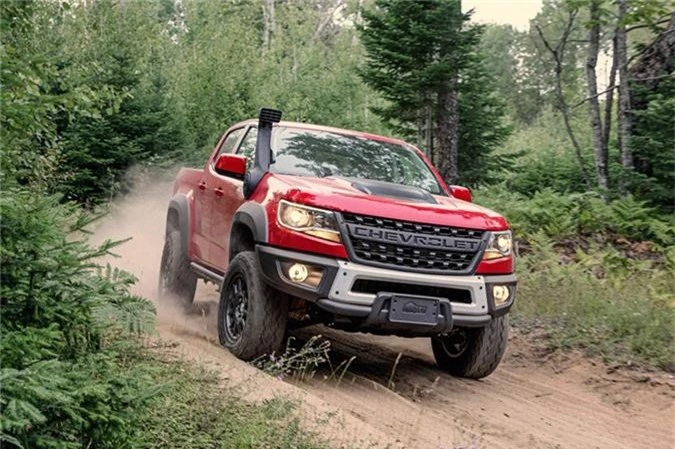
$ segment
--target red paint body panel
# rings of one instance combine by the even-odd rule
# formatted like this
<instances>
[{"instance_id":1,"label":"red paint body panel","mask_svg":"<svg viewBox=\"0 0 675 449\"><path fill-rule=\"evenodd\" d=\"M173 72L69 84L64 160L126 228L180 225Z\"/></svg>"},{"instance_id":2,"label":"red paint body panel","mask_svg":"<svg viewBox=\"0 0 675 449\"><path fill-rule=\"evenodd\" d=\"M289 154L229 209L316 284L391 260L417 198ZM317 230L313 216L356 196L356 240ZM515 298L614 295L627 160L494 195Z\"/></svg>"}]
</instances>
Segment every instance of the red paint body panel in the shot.
<instances>
[{"instance_id":1,"label":"red paint body panel","mask_svg":"<svg viewBox=\"0 0 675 449\"><path fill-rule=\"evenodd\" d=\"M248 200L244 199L242 191L243 181L217 174L213 168L218 150L229 132L243 126L256 125L257 121L251 120L235 125L226 132L214 149L203 170L191 169L182 169L177 176L174 192L186 195L190 201L190 233L189 257L225 273L228 262L229 238L234 214L241 205L248 201L262 205L266 211L268 228L267 240L269 245L347 260L348 255L343 244L314 237L282 227L277 220L278 203L281 199L324 209L429 224L493 231L508 230L508 224L502 216L490 210L453 197L438 172L418 149L398 139L322 126L285 122L281 122L276 126L282 126L329 132L403 145L416 151L433 172L446 195L434 195L438 204L429 204L366 194L354 188L348 180L331 177L319 178L267 173ZM512 256L488 261L482 261L477 268L477 274L504 274L513 272L515 263Z\"/></svg>"},{"instance_id":2,"label":"red paint body panel","mask_svg":"<svg viewBox=\"0 0 675 449\"><path fill-rule=\"evenodd\" d=\"M489 274L509 274L515 272L515 259L512 254L511 256L490 260L482 260L479 264L476 270L476 274L480 274L484 275Z\"/></svg>"}]
</instances>

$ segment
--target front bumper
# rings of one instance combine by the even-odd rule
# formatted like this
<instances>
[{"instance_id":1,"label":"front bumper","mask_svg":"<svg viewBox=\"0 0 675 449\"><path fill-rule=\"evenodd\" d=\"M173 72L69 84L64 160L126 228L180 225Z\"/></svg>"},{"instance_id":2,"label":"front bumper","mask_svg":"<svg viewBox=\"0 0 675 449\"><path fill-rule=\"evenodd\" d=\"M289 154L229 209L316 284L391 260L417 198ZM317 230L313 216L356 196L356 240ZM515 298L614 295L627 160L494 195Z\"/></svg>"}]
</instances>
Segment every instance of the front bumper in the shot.
<instances>
[{"instance_id":1,"label":"front bumper","mask_svg":"<svg viewBox=\"0 0 675 449\"><path fill-rule=\"evenodd\" d=\"M517 280L514 274L494 276L474 275L450 275L407 272L365 265L266 246L258 245L256 249L264 277L267 283L279 290L313 303L343 327L370 332L403 335L432 335L450 331L453 326L478 327L487 325L492 318L503 315L509 311L515 298ZM403 295L407 297L431 298L438 301L437 321L433 324L391 323L388 318L393 295ZM301 263L323 269L323 276L317 287L313 288L292 282L283 274L281 266L283 262ZM493 284L507 285L511 292L509 302L496 308L491 293Z\"/></svg>"}]
</instances>

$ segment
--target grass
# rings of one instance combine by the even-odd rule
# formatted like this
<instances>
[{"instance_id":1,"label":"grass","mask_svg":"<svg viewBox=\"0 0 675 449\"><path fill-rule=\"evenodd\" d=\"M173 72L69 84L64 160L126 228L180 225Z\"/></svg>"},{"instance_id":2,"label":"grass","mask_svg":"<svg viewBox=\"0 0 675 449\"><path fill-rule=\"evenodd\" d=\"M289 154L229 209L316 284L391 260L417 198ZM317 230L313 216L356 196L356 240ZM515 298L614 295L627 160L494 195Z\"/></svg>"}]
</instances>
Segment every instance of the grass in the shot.
<instances>
[{"instance_id":1,"label":"grass","mask_svg":"<svg viewBox=\"0 0 675 449\"><path fill-rule=\"evenodd\" d=\"M543 326L548 336L548 344L554 349L581 349L588 355L599 357L610 363L634 364L675 371L673 327L675 323L673 306L674 290L673 276L669 269L635 264L622 268L614 266L605 260L607 255L600 252L595 255L595 262L584 260L571 261L561 264L560 256L545 252L535 253L520 260L518 296L513 315L515 325L523 329L528 329L534 326Z\"/></svg>"},{"instance_id":2,"label":"grass","mask_svg":"<svg viewBox=\"0 0 675 449\"><path fill-rule=\"evenodd\" d=\"M292 336L288 339L284 351L280 353L274 353L260 357L252 362L252 365L270 375L276 377L280 380L286 380L290 379L298 381L302 381L313 377L318 367L328 361L328 354L330 350L330 342L326 340L320 335L315 335L298 347L298 342Z\"/></svg>"},{"instance_id":3,"label":"grass","mask_svg":"<svg viewBox=\"0 0 675 449\"><path fill-rule=\"evenodd\" d=\"M214 373L182 361L168 360L161 355L143 351L139 359L133 362L137 370L139 363L155 383L163 386L160 393L155 396L133 424L135 430L130 448L178 448L182 449L229 448L321 448L327 446L314 436L302 430L294 411L295 407L293 403L280 399L269 400L259 404L249 403L239 397L236 390L224 388Z\"/></svg>"},{"instance_id":4,"label":"grass","mask_svg":"<svg viewBox=\"0 0 675 449\"><path fill-rule=\"evenodd\" d=\"M610 363L631 363L675 372L674 348L675 316L675 223L672 216L664 216L645 203L630 197L615 199L606 204L596 192L561 194L550 188L538 188L529 196L516 193L506 186L494 186L476 191L476 202L505 214L517 240L519 285L512 323L525 331L534 327L542 327L552 349L582 349L586 354L601 358Z\"/></svg>"}]
</instances>

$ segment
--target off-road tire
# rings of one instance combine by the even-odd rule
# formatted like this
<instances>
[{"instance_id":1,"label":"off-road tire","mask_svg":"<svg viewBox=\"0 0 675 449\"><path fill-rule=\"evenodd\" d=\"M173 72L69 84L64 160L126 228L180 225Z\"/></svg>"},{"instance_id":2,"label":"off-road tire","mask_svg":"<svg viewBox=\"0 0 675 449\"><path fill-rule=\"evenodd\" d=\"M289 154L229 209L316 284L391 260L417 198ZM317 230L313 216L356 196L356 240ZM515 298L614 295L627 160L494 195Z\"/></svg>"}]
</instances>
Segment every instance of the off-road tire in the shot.
<instances>
[{"instance_id":1,"label":"off-road tire","mask_svg":"<svg viewBox=\"0 0 675 449\"><path fill-rule=\"evenodd\" d=\"M488 376L497 368L505 352L508 338L508 314L504 316L492 319L487 326L479 328L464 328L457 330L466 334L466 346L463 351L456 355L451 355L446 348L443 336L432 337L432 347L435 358L439 367L453 376L465 378L478 379Z\"/></svg>"},{"instance_id":2,"label":"off-road tire","mask_svg":"<svg viewBox=\"0 0 675 449\"><path fill-rule=\"evenodd\" d=\"M267 354L277 351L282 345L287 325L289 300L286 295L268 286L263 280L258 262L254 252L246 251L237 254L229 266L221 291L218 312L218 331L220 343L238 358L246 361L253 360ZM240 333L234 337L228 326L228 302L233 303L236 289L234 285L241 281L245 284L246 310Z\"/></svg>"},{"instance_id":3,"label":"off-road tire","mask_svg":"<svg viewBox=\"0 0 675 449\"><path fill-rule=\"evenodd\" d=\"M180 231L174 229L167 232L161 261L158 291L160 301L166 299L175 301L184 307L188 307L192 304L195 294L197 279L196 274L191 270L188 258L182 248Z\"/></svg>"}]
</instances>

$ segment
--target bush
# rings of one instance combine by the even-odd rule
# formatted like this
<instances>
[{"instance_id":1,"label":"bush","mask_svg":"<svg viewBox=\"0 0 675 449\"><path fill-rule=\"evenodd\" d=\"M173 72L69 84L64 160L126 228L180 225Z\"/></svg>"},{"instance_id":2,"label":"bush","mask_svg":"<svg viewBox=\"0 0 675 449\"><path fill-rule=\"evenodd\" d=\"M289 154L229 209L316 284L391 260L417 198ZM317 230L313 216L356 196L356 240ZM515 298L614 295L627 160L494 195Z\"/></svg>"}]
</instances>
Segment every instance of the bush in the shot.
<instances>
[{"instance_id":1,"label":"bush","mask_svg":"<svg viewBox=\"0 0 675 449\"><path fill-rule=\"evenodd\" d=\"M549 343L556 348L581 348L590 354L616 361L632 361L673 370L673 310L672 299L675 294L675 248L673 244L674 228L672 218L661 217L645 203L629 197L605 203L599 195L592 192L563 195L546 188L528 197L500 186L476 191L476 202L504 213L508 219L519 244L519 259L517 265L519 277L518 297L513 316L522 328L528 329L534 324L542 324L550 333Z\"/></svg>"},{"instance_id":2,"label":"bush","mask_svg":"<svg viewBox=\"0 0 675 449\"><path fill-rule=\"evenodd\" d=\"M155 389L150 379L130 369L121 370L122 362L136 345L128 338L152 327L154 307L144 299L131 295L128 290L134 279L128 274L99 266L96 260L110 251L116 244L108 242L99 248L90 248L81 232L91 219L75 212L72 207L58 205L59 198L41 196L29 191L14 189L3 192L0 202L1 263L0 296L2 303L2 338L0 342L2 396L1 400L0 429L2 441L21 447L43 448L96 447L119 447L116 442L124 440L130 415Z\"/></svg>"},{"instance_id":3,"label":"bush","mask_svg":"<svg viewBox=\"0 0 675 449\"><path fill-rule=\"evenodd\" d=\"M561 194L547 188L534 193L531 197L510 191L504 184L482 189L475 192L476 202L504 214L518 238L528 240L530 236L541 233L557 241L566 239L595 237L603 241L615 241L620 238L636 241L644 241L649 240L657 244L661 250L673 244L675 236L675 223L672 218L659 215L657 211L643 202L630 197L616 199L606 204L599 194L594 192Z\"/></svg>"},{"instance_id":4,"label":"bush","mask_svg":"<svg viewBox=\"0 0 675 449\"><path fill-rule=\"evenodd\" d=\"M320 447L316 441L301 430L291 404L278 400L246 405L234 392L221 388L217 376L174 360L170 361L152 355L135 337L153 328L154 308L149 302L128 292L135 278L123 272L99 265L97 261L117 245L108 241L98 249L87 245L85 227L92 220L75 207L61 205L58 198L38 195L31 191L16 189L3 192L0 202L2 244L0 248L2 323L0 383L0 447L65 449L76 448L149 448L260 447L299 448Z\"/></svg>"},{"instance_id":5,"label":"bush","mask_svg":"<svg viewBox=\"0 0 675 449\"><path fill-rule=\"evenodd\" d=\"M151 375L155 382L167 385L162 393L153 398L150 407L145 408L134 423L135 433L128 446L139 449L164 448L198 449L207 448L241 448L320 449L328 446L301 429L293 403L277 398L266 400L261 403L246 403L240 399L241 391L223 387L217 373L192 367L181 361L168 361L161 357L154 357L146 353L146 359L139 362L151 367Z\"/></svg>"},{"instance_id":6,"label":"bush","mask_svg":"<svg viewBox=\"0 0 675 449\"><path fill-rule=\"evenodd\" d=\"M516 323L527 330L534 324L543 324L551 332L549 342L553 348L581 348L591 355L602 357L605 361L624 362L630 361L675 371L672 328L675 324L672 301L675 294L672 272L675 266L669 259L664 268L656 269L650 261L630 260L610 249L595 249L588 254L578 253L578 261L565 263L547 238L541 236L533 241L534 251L518 261L519 281L518 299L515 309Z\"/></svg>"}]
</instances>

